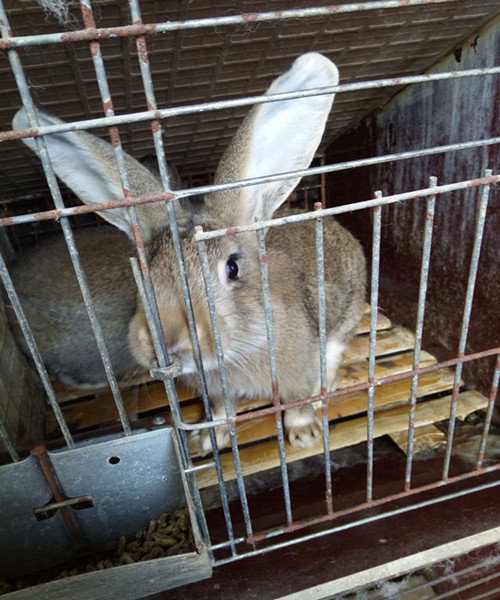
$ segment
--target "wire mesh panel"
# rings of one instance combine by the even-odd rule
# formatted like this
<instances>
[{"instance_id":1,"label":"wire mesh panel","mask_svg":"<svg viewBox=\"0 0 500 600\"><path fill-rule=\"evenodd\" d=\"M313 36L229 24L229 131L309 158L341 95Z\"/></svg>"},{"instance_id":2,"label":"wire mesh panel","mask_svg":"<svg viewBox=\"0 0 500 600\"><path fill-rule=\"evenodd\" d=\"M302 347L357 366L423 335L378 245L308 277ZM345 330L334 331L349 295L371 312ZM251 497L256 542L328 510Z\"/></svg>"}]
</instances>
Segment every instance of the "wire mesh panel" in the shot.
<instances>
[{"instance_id":1,"label":"wire mesh panel","mask_svg":"<svg viewBox=\"0 0 500 600\"><path fill-rule=\"evenodd\" d=\"M19 250L21 237L39 237L41 222L60 229L59 235L26 249L11 263L3 256L0 267L9 324L34 373L22 392L37 416L33 435L20 435L2 405L0 432L5 458L0 485L23 498L22 515L5 515L6 548L35 503L46 518L48 567L82 547L100 551L163 511L188 505L199 562L185 558L186 579L171 577L165 588L209 576L211 568L408 513L498 486L497 459L488 455L500 372L499 332L494 329L481 349L468 350L473 300L482 294L481 256L489 256L499 174L496 161L474 164L469 177L442 178L429 169L425 186L409 186L390 171L406 161L454 155L480 149L494 157L499 141L494 130L484 139L457 139L455 117L439 143L426 144L426 131L414 134L419 143L361 159L339 151L340 160L329 162L335 138L347 134L384 101L397 106L401 86L468 86L468 82L497 80L500 66L490 63L457 70L430 68L438 58L452 54L459 63L457 44L499 15L496 2L385 0L358 5L270 7L264 2L249 12L184 3L166 8L149 1L121 4L88 2L41 22L39 7L1 6L0 23L6 60L0 64L8 100L1 108L4 215L0 220ZM468 249L461 275L465 292L458 296L449 281L442 285L460 319L453 354L433 356L423 343L433 250L444 230L436 226L436 212L444 201L451 208L466 203L475 205L474 228L463 232ZM404 289L394 290L397 304L417 306L410 326L395 325L385 313L389 227L400 240L419 239L419 264L410 274L417 290L410 302ZM361 443L362 471L353 487L342 478L335 452ZM379 454L387 439L399 460L395 486L382 487L377 476ZM488 360L488 389L468 390L463 370ZM483 409L466 452L456 449L464 417ZM419 446L434 448L440 467L425 473ZM40 497L32 500L11 480L36 480ZM391 219L399 209L418 215L406 231ZM370 168L384 174L366 194L351 194L367 181ZM53 206L38 205L42 185L49 185ZM115 477L122 467L135 484L121 489ZM3 390L19 376L7 367L1 374ZM115 493L125 498L115 514L108 507ZM303 481L315 481L306 503L302 498ZM263 510L261 492L271 493L272 503ZM137 586L129 588L127 598L147 593ZM487 25L481 34L490 44L493 35ZM42 414L40 395L47 399L48 415ZM67 187L84 203L75 206ZM180 186L174 165L188 184ZM91 475L105 465L102 478Z\"/></svg>"}]
</instances>

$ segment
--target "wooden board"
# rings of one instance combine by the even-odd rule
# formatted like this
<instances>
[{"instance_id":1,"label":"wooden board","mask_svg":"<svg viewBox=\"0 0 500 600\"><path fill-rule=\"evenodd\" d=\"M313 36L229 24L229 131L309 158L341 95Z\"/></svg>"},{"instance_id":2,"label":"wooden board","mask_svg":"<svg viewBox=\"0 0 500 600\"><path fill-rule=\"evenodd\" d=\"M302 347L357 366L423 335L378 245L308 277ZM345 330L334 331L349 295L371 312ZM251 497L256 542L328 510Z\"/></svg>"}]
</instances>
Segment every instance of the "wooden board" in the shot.
<instances>
[{"instance_id":1,"label":"wooden board","mask_svg":"<svg viewBox=\"0 0 500 600\"><path fill-rule=\"evenodd\" d=\"M239 453L243 475L246 475L267 469L278 467L280 463L277 442L275 438L259 444L242 448ZM363 416L349 421L338 423L334 429L330 431L329 440L330 450L335 450L362 442L367 439L367 417ZM374 413L374 437L401 431L408 427L409 411L409 406L398 406ZM417 404L416 421L417 426L430 424L449 417L450 411L451 395ZM478 392L473 390L460 393L457 411L457 418L464 418L472 412L486 407L487 399ZM321 445L306 449L292 448L285 442L287 462L291 462L322 453L323 449ZM225 482L236 477L233 458L231 453L225 453L220 456ZM214 468L208 468L197 473L197 480L200 487L214 486L217 482Z\"/></svg>"}]
</instances>

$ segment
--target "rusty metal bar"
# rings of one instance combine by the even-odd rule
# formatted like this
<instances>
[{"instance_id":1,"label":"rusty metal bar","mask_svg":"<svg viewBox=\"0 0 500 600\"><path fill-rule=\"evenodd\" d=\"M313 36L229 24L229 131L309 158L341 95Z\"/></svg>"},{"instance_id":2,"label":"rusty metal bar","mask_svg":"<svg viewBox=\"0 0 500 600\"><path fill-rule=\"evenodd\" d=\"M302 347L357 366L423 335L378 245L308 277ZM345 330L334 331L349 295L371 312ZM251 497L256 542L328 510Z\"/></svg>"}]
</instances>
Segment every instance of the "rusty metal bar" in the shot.
<instances>
[{"instance_id":1,"label":"rusty metal bar","mask_svg":"<svg viewBox=\"0 0 500 600\"><path fill-rule=\"evenodd\" d=\"M467 339L478 267L489 196L490 185L485 185L482 189L478 206L476 226L473 248L469 272L462 322L462 328L459 342L458 357L464 356ZM444 461L442 477L444 481L447 479L449 471L454 433L459 390L462 372L462 363L458 363L456 367L450 412L449 425L446 452ZM485 170L485 177L491 176L492 170Z\"/></svg>"},{"instance_id":2,"label":"rusty metal bar","mask_svg":"<svg viewBox=\"0 0 500 600\"><path fill-rule=\"evenodd\" d=\"M298 407L308 403L322 402L324 399L331 400L349 394L367 390L372 386L378 387L386 384L411 378L416 374L421 375L427 373L434 372L447 367L453 367L460 363L465 363L491 356L495 356L500 353L500 347L496 347L490 349L461 357L451 359L416 369L412 369L402 373L381 378L375 378L371 383L369 381L333 391L281 405L277 407L272 406L247 413L240 414L230 419L222 419L211 422L210 426L217 426L232 422L237 423L274 413L278 410L282 411L286 408ZM187 423L182 423L182 427L188 430L193 430L207 427L206 423L191 424ZM382 409L375 409L375 413Z\"/></svg>"},{"instance_id":3,"label":"rusty metal bar","mask_svg":"<svg viewBox=\"0 0 500 600\"><path fill-rule=\"evenodd\" d=\"M109 127L145 121L154 121L183 115L227 109L311 96L406 85L459 78L500 74L500 66L441 73L437 73L415 76L407 76L317 88L312 88L308 90L275 94L252 96L241 98L207 102L178 107L143 111L121 115L116 115L63 123L49 126L34 126L21 130L11 130L0 132L0 141L10 141L19 139L69 131L88 130L96 128ZM451 151L451 150L499 143L500 138L494 137L487 140L479 141L473 141L443 146L437 146L433 153ZM411 151L386 155L405 158ZM378 157L376 161L383 162L385 157ZM359 161L349 161L355 164Z\"/></svg>"},{"instance_id":4,"label":"rusty metal bar","mask_svg":"<svg viewBox=\"0 0 500 600\"><path fill-rule=\"evenodd\" d=\"M188 325L193 346L194 357L199 376L202 400L207 418L211 419L211 411L206 382L202 364L201 351L196 328L189 287L185 270L175 212L171 207L167 207L181 278L181 284L186 307ZM157 104L153 86L146 41L144 37L137 37L136 45L148 110L157 111ZM215 433L212 428L209 432L222 505L229 539L234 537L233 529L216 439ZM151 127L162 185L165 192L171 191L162 135L162 126L159 120L151 121ZM179 443L182 449L184 471L187 475L194 469L185 432L178 429ZM130 0L129 5L133 24L142 24L142 19L138 0ZM180 409L176 392L170 395L167 389L170 404L174 403L178 408L176 415L180 420ZM208 544L208 530L203 511L200 512L199 517ZM191 492L198 497L199 491L194 479L189 475L191 483ZM151 317L157 320L157 311ZM235 554L235 547L233 542L231 549ZM164 345L164 341L158 340L158 344ZM158 323L159 330L161 333L161 324ZM179 420L174 417L174 424Z\"/></svg>"},{"instance_id":5,"label":"rusty metal bar","mask_svg":"<svg viewBox=\"0 0 500 600\"><path fill-rule=\"evenodd\" d=\"M320 361L320 386L322 394L326 393L328 385L327 376L327 344L326 321L325 273L324 270L324 256L323 223L322 218L317 218L315 225L315 240L317 271L318 291L318 318ZM323 400L321 404L323 440L323 448L325 464L325 495L327 511L330 515L333 513L332 481L331 472L331 464L329 444L329 433L328 400ZM324 206L320 201L314 204L314 210L318 211Z\"/></svg>"},{"instance_id":6,"label":"rusty metal bar","mask_svg":"<svg viewBox=\"0 0 500 600\"><path fill-rule=\"evenodd\" d=\"M214 339L221 383L226 417L223 422L228 428L233 459L235 465L240 501L244 517L246 533L250 540L253 535L252 522L251 522L248 503L242 471L235 430L234 415L234 409L229 394L229 388L225 364L224 355L217 314L206 245L203 240L198 242L198 247L200 262L202 269L205 287L207 294L207 300ZM201 424L211 428L215 427L215 420L209 423ZM201 226L197 226L194 230L201 232ZM179 423L179 426L184 426L184 424Z\"/></svg>"},{"instance_id":7,"label":"rusty metal bar","mask_svg":"<svg viewBox=\"0 0 500 600\"><path fill-rule=\"evenodd\" d=\"M256 231L258 249L265 317L268 347L273 401L273 405L277 407L281 405L281 400L279 390L278 374L275 343L272 311L271 296L267 265L268 260L264 237L266 233L262 230ZM287 467L285 449L285 439L283 427L283 416L280 410L274 413L276 426L277 438L284 498L287 522L290 526L293 522Z\"/></svg>"},{"instance_id":8,"label":"rusty metal bar","mask_svg":"<svg viewBox=\"0 0 500 600\"><path fill-rule=\"evenodd\" d=\"M199 29L211 27L232 26L242 24L288 19L307 18L318 16L324 16L362 11L392 8L401 8L401 6L415 6L455 2L459 0L381 0L368 2L361 4L357 3L330 5L319 7L257 13L245 13L238 15L149 24L137 23L129 26L100 28L93 28L86 30L19 37L0 41L0 49L6 49L26 46L84 41L103 40L109 37L125 37L149 35L189 29Z\"/></svg>"},{"instance_id":9,"label":"rusty metal bar","mask_svg":"<svg viewBox=\"0 0 500 600\"><path fill-rule=\"evenodd\" d=\"M420 362L422 338L423 333L427 287L434 220L435 206L435 196L430 196L426 202L426 214L422 254L418 304L418 309L416 326L413 362L413 370L418 369ZM412 377L410 404L410 408L408 432L407 460L405 476L405 490L410 489L411 481L412 465L414 450L414 444L415 422L418 386L418 373ZM437 186L437 179L431 176L429 182L429 187L433 188Z\"/></svg>"},{"instance_id":10,"label":"rusty metal bar","mask_svg":"<svg viewBox=\"0 0 500 600\"><path fill-rule=\"evenodd\" d=\"M381 520L451 500L463 496L494 488L500 485L500 480L499 480L429 499L424 501L363 518L357 521L347 523L307 535L260 548L235 557L216 560L215 565L219 566L243 558L254 556L300 543ZM406 498L424 492L442 488L443 482L439 481L431 484L374 500L370 504L366 503L347 509L335 512L333 516L328 515L300 522L296 522L291 529L285 528L278 528L253 537L256 542L264 541L288 533L292 533L316 525L323 524L341 517L353 515L370 508L380 507L390 502ZM449 478L445 485L449 485L455 482L477 477L478 473L473 471L460 476ZM500 463L487 469L483 469L480 473L486 473L492 470L500 470Z\"/></svg>"},{"instance_id":11,"label":"rusty metal bar","mask_svg":"<svg viewBox=\"0 0 500 600\"><path fill-rule=\"evenodd\" d=\"M344 169L350 163L338 163L340 164L295 171L280 175L251 178L232 183L197 187L175 192L165 192L160 194L126 198L114 201L71 207L0 219L0 226L7 226L52 219L57 220L64 217L101 211L116 208L126 207L195 196L226 190L230 190L264 183L314 175ZM342 205L337 207L322 209L320 214L303 213L243 226L232 227L227 229L203 232L199 232L200 237L207 240L223 235L283 225L283 224L328 216L403 201L490 184L494 184L500 181L500 173L487 178L480 178L429 188L384 197L381 201L375 199ZM368 159L364 161L351 161L365 165L375 164L381 161ZM410 158L418 154L412 152Z\"/></svg>"},{"instance_id":12,"label":"rusty metal bar","mask_svg":"<svg viewBox=\"0 0 500 600\"><path fill-rule=\"evenodd\" d=\"M241 226L235 226L219 230L198 232L194 235L196 240L208 240L223 236L273 227L334 215L338 215L343 213L386 205L408 200L412 200L464 189L493 184L500 181L500 174L470 180L397 194L343 205L307 213L302 213ZM230 189L267 182L307 175L317 172L317 168L303 171L299 171L283 176L247 179L243 185L214 186L210 186L210 191L219 191L219 189Z\"/></svg>"},{"instance_id":13,"label":"rusty metal bar","mask_svg":"<svg viewBox=\"0 0 500 600\"><path fill-rule=\"evenodd\" d=\"M478 470L482 467L489 431L491 424L493 412L495 405L498 392L500 376L500 353L497 357L489 398L488 407L486 413L484 426L475 469Z\"/></svg>"},{"instance_id":14,"label":"rusty metal bar","mask_svg":"<svg viewBox=\"0 0 500 600\"><path fill-rule=\"evenodd\" d=\"M45 446L39 445L31 450L31 454L36 457L38 461L43 474L57 503L61 504L60 510L66 525L73 538L78 539L79 535L78 530L78 526L73 514L69 508L65 503L66 498L61 490L55 475L47 452Z\"/></svg>"}]
</instances>

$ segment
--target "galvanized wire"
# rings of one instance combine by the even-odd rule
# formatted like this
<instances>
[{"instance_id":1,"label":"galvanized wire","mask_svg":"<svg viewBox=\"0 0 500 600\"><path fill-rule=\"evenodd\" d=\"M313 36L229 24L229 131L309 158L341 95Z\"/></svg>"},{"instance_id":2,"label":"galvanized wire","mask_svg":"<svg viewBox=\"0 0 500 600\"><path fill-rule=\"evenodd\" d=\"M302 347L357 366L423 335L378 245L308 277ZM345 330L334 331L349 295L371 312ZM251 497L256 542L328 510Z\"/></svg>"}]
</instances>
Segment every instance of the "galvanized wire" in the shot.
<instances>
[{"instance_id":1,"label":"galvanized wire","mask_svg":"<svg viewBox=\"0 0 500 600\"><path fill-rule=\"evenodd\" d=\"M203 240L198 242L198 249L205 287L216 352L222 391L224 405L226 416L225 422L228 429L234 463L235 467L240 500L244 517L246 533L250 540L253 536L252 523L250 517L248 502L242 473L240 456L236 438L234 416L234 409L229 394L229 388L223 350L212 282L210 269L207 252L206 244ZM207 423L205 427L213 428L212 423ZM198 225L195 229L199 233L202 228Z\"/></svg>"},{"instance_id":2,"label":"galvanized wire","mask_svg":"<svg viewBox=\"0 0 500 600\"><path fill-rule=\"evenodd\" d=\"M325 274L324 267L324 253L323 220L318 217L315 224L315 240L317 271L318 291L318 319L320 362L320 377L321 395L327 391L328 384L327 377L327 343L326 320ZM329 429L328 401L325 397L321 402L322 416L323 447L325 466L325 493L326 505L328 514L333 514L332 484L330 450ZM314 207L317 210L321 210L322 204L317 202Z\"/></svg>"},{"instance_id":3,"label":"galvanized wire","mask_svg":"<svg viewBox=\"0 0 500 600\"><path fill-rule=\"evenodd\" d=\"M373 210L372 258L371 273L370 308L370 333L369 352L368 381L370 385L368 389L367 422L367 474L366 497L367 502L371 502L373 497L373 462L374 424L374 408L376 343L377 335L378 305L379 276L380 266L381 223L382 213L382 206L376 206ZM376 199L382 198L382 192L378 191L374 193Z\"/></svg>"},{"instance_id":4,"label":"galvanized wire","mask_svg":"<svg viewBox=\"0 0 500 600\"><path fill-rule=\"evenodd\" d=\"M500 353L497 357L489 397L488 405L485 417L485 421L481 438L481 442L476 463L475 469L478 470L482 467L485 452L494 409L496 402L499 387L500 375Z\"/></svg>"},{"instance_id":5,"label":"galvanized wire","mask_svg":"<svg viewBox=\"0 0 500 600\"><path fill-rule=\"evenodd\" d=\"M413 370L418 369L420 362L422 338L423 333L428 279L434 220L435 206L435 196L430 196L426 201L426 213L419 288L418 308L415 335L415 339L413 361ZM407 456L407 460L405 476L405 489L409 489L411 485L411 477L414 448L415 421L418 387L418 373L412 377L410 397L410 407L408 431ZM437 186L437 181L436 177L430 177L429 183L429 187L433 188Z\"/></svg>"},{"instance_id":6,"label":"galvanized wire","mask_svg":"<svg viewBox=\"0 0 500 600\"><path fill-rule=\"evenodd\" d=\"M113 397L115 401L120 419L125 435L131 435L131 430L113 370L100 325L98 321L84 271L83 271L69 221L65 218L61 218L61 226L89 318ZM27 81L18 55L16 50L9 50L8 55L11 66L29 122L32 127L37 127L38 123ZM45 142L42 138L37 138L35 141L47 182L49 186L54 203L57 209L63 209L64 205ZM0 4L0 30L4 38L9 36L9 29L7 17L2 4Z\"/></svg>"},{"instance_id":7,"label":"galvanized wire","mask_svg":"<svg viewBox=\"0 0 500 600\"><path fill-rule=\"evenodd\" d=\"M481 191L477 213L477 217L473 248L469 271L463 314L461 330L458 351L458 357L464 356L468 334L472 304L478 268L487 209L490 186L485 184ZM460 362L456 367L450 412L446 451L444 460L442 476L443 482L448 478L455 427L455 421L458 402L458 397L463 366ZM492 170L485 170L485 177L491 176Z\"/></svg>"},{"instance_id":8,"label":"galvanized wire","mask_svg":"<svg viewBox=\"0 0 500 600\"><path fill-rule=\"evenodd\" d=\"M36 45L98 40L119 36L138 36L182 30L229 26L259 22L274 21L286 19L311 18L317 16L326 16L345 13L393 8L401 8L401 0L380 0L367 2L361 4L355 3L267 12L255 13L245 13L237 15L180 21L171 21L162 23L143 25L142 23L128 26L105 28L94 28L88 31L83 30L70 32L45 34L13 38L7 42L0 43L0 49ZM457 0L404 0L404 6L416 6L457 2Z\"/></svg>"},{"instance_id":9,"label":"galvanized wire","mask_svg":"<svg viewBox=\"0 0 500 600\"><path fill-rule=\"evenodd\" d=\"M234 99L207 102L176 107L130 113L83 120L21 130L0 132L0 141L6 141L48 134L115 126L146 121L152 121L185 115L254 105L291 99L358 91L368 89L376 89L436 81L457 79L461 78L500 74L500 66L412 76L404 76L388 79L373 80L305 90L275 94L267 94ZM390 155L376 158L383 163L386 156L399 156L406 157L407 152ZM491 142L477 142L478 146L487 143L498 143L499 138L493 138ZM463 144L451 144L440 147L453 149ZM465 142L465 147L470 147L475 142Z\"/></svg>"},{"instance_id":10,"label":"galvanized wire","mask_svg":"<svg viewBox=\"0 0 500 600\"><path fill-rule=\"evenodd\" d=\"M265 230L258 230L256 233L257 239L263 298L269 356L271 381L273 397L273 404L280 407L281 403L279 391L278 374L271 298L267 262L267 253L264 239L265 235ZM286 463L285 444L282 413L277 411L274 416L276 425L278 447L286 515L287 521L290 526L293 522L287 466Z\"/></svg>"},{"instance_id":11,"label":"galvanized wire","mask_svg":"<svg viewBox=\"0 0 500 600\"><path fill-rule=\"evenodd\" d=\"M0 276L2 280L10 302L15 313L41 381L47 396L48 401L53 411L62 434L68 448L74 448L74 442L59 405L57 401L56 396L39 350L19 299L14 287L7 268L1 253L0 254ZM5 440L6 446L12 456L11 447L12 445L6 437Z\"/></svg>"},{"instance_id":12,"label":"galvanized wire","mask_svg":"<svg viewBox=\"0 0 500 600\"><path fill-rule=\"evenodd\" d=\"M194 315L183 257L176 217L172 206L168 210L171 232L173 237L181 279L181 283L186 309L189 330L193 346L194 358L199 377L202 400L207 418L211 420L211 409L204 372L202 366L201 352L195 322ZM157 110L157 106L147 52L146 40L142 37L137 37L136 43L143 84L148 108L153 111ZM214 429L210 429L209 432L222 505L229 539L234 537L232 522L227 497ZM162 135L162 126L160 122L155 120L151 124L153 138L163 189L169 192L170 185ZM188 448L185 430L179 429L179 437L182 441L182 447L184 451L184 470L186 474L192 474L194 470ZM130 0L129 4L133 23L142 23L139 4L137 0ZM169 403L178 405L178 399L176 393L169 397ZM179 408L175 421L177 425L182 420ZM191 480L195 488L195 493L199 493L195 481ZM203 512L199 517L200 521L206 521ZM231 549L234 555L235 547L233 542ZM149 281L149 286L152 291L152 286ZM208 532L205 525L204 531Z\"/></svg>"}]
</instances>

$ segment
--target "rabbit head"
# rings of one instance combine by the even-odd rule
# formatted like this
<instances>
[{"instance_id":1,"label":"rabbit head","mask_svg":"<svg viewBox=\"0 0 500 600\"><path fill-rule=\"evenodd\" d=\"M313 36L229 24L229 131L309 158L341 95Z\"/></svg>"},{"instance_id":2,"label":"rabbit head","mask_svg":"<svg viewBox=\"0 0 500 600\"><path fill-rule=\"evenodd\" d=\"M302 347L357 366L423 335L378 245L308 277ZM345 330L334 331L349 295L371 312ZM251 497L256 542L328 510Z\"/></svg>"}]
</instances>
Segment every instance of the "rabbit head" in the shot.
<instances>
[{"instance_id":1,"label":"rabbit head","mask_svg":"<svg viewBox=\"0 0 500 600\"><path fill-rule=\"evenodd\" d=\"M319 393L319 360L317 290L314 248L314 226L287 226L268 230L266 241L280 393L284 403ZM255 232L220 237L206 242L230 395L235 401L238 397L272 397L272 388L258 249ZM215 182L220 183L287 172L308 167L320 142L333 100L333 93L276 101L255 106L246 117L223 156L216 172ZM206 231L248 224L270 218L299 182L298 177L212 193L205 198L204 208L193 215L190 224L181 231L182 246L208 390L213 403L215 416L224 416L221 382L197 245L192 235L198 224ZM328 250L343 255L335 259L327 286L334 296L328 317L330 354L329 365L333 380L346 341L356 326L362 310L362 284L356 283L354 292L348 277L361 281L364 277L364 262L356 241L337 224L332 221ZM162 324L169 352L181 360L183 375L192 386L197 386L196 367L173 245L169 236L156 232L149 246L150 267ZM330 59L315 53L301 55L267 90L269 95L337 85L339 72ZM306 446L316 442L320 435L320 425L311 405L285 411L285 423L291 443ZM132 319L129 336L130 348L138 362L146 366L155 358L144 314L139 311Z\"/></svg>"}]
</instances>

